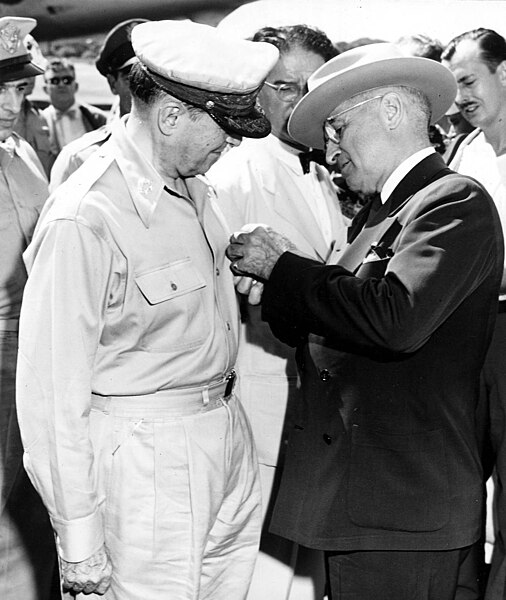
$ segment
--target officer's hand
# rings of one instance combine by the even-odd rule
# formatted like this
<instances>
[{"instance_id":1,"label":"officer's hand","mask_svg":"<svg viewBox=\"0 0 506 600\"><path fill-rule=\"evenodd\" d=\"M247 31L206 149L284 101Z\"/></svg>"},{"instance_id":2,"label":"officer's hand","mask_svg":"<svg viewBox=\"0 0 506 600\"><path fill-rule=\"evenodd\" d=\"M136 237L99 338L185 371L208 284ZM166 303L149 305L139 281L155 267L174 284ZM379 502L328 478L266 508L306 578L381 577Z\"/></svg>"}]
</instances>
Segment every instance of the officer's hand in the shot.
<instances>
[{"instance_id":1,"label":"officer's hand","mask_svg":"<svg viewBox=\"0 0 506 600\"><path fill-rule=\"evenodd\" d=\"M249 277L243 276L235 276L234 279L234 284L236 289L238 293L248 296L248 303L251 305L256 305L260 304L264 285L260 282L253 279Z\"/></svg>"},{"instance_id":2,"label":"officer's hand","mask_svg":"<svg viewBox=\"0 0 506 600\"><path fill-rule=\"evenodd\" d=\"M110 585L112 570L112 566L104 545L100 550L87 559L77 563L73 563L60 559L61 576L63 586L66 590L70 590L79 593L89 594L94 593L102 595L106 592Z\"/></svg>"}]
</instances>

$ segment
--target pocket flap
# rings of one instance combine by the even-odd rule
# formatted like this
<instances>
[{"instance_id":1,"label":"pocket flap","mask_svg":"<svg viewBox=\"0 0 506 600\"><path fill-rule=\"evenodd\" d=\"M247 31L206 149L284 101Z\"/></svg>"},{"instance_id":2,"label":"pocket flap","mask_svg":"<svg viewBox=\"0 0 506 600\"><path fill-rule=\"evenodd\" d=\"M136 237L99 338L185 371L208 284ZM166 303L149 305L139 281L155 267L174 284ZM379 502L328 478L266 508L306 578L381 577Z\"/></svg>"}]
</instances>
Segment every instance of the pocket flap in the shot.
<instances>
[{"instance_id":1,"label":"pocket flap","mask_svg":"<svg viewBox=\"0 0 506 600\"><path fill-rule=\"evenodd\" d=\"M194 266L191 259L189 257L170 264L139 275L135 277L136 283L141 292L148 302L153 305L185 294L192 291L205 287L206 284L204 278Z\"/></svg>"}]
</instances>

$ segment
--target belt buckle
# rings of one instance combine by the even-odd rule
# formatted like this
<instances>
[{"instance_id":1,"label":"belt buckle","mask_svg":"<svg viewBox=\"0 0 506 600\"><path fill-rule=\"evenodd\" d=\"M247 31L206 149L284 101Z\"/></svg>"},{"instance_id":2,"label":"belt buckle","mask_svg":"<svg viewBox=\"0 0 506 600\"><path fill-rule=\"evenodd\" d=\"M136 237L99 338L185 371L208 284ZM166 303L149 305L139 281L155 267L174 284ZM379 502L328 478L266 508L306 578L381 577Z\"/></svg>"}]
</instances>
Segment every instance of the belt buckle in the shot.
<instances>
[{"instance_id":1,"label":"belt buckle","mask_svg":"<svg viewBox=\"0 0 506 600\"><path fill-rule=\"evenodd\" d=\"M235 384L236 378L237 376L235 370L231 370L229 374L225 377L226 385L224 395L224 399L227 399L232 395Z\"/></svg>"}]
</instances>

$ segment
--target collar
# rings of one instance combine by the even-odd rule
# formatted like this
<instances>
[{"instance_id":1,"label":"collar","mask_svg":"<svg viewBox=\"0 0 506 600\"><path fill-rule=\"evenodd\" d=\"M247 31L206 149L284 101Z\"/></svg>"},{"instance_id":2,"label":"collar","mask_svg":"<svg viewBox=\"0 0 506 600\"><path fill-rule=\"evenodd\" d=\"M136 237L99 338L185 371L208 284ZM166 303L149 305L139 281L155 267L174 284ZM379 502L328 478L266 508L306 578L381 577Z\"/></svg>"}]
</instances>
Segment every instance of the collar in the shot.
<instances>
[{"instance_id":1,"label":"collar","mask_svg":"<svg viewBox=\"0 0 506 600\"><path fill-rule=\"evenodd\" d=\"M12 132L11 135L2 142L0 142L0 151L2 154L4 153L11 157L18 154L18 149L20 145L20 137L14 132Z\"/></svg>"},{"instance_id":2,"label":"collar","mask_svg":"<svg viewBox=\"0 0 506 600\"><path fill-rule=\"evenodd\" d=\"M55 112L58 117L61 117L70 114L78 114L79 106L76 100L70 107L63 111L53 106Z\"/></svg>"},{"instance_id":3,"label":"collar","mask_svg":"<svg viewBox=\"0 0 506 600\"><path fill-rule=\"evenodd\" d=\"M272 134L268 135L263 141L270 147L279 159L299 175L302 175L302 169L299 157L301 150L295 148L284 142Z\"/></svg>"},{"instance_id":4,"label":"collar","mask_svg":"<svg viewBox=\"0 0 506 600\"><path fill-rule=\"evenodd\" d=\"M436 152L434 147L430 146L414 153L406 159L399 165L396 168L387 179L380 193L382 203L384 204L397 186L408 173L419 163L428 156Z\"/></svg>"},{"instance_id":5,"label":"collar","mask_svg":"<svg viewBox=\"0 0 506 600\"><path fill-rule=\"evenodd\" d=\"M146 228L149 228L157 205L164 192L164 181L149 161L139 152L135 143L128 134L125 127L128 115L112 123L112 131L110 142L114 157L123 176L130 193L134 205L139 216ZM181 195L177 189L173 193Z\"/></svg>"}]
</instances>

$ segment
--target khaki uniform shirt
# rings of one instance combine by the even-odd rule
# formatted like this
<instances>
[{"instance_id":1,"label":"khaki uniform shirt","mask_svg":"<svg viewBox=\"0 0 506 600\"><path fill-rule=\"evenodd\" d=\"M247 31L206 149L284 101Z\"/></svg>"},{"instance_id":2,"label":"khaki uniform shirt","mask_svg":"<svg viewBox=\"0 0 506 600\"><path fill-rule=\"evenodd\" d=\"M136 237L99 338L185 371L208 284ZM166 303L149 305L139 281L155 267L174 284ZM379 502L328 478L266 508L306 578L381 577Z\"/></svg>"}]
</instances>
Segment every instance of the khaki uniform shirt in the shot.
<instances>
[{"instance_id":1,"label":"khaki uniform shirt","mask_svg":"<svg viewBox=\"0 0 506 600\"><path fill-rule=\"evenodd\" d=\"M100 506L88 430L91 393L107 396L145 396L161 390L200 386L221 380L236 362L238 317L232 278L224 252L229 238L215 206L214 192L201 178L178 180L168 187L126 133L123 120L114 125L112 138L90 157L74 176L56 190L43 213L32 244L24 255L29 273L21 317L18 381L18 409L25 452L25 465L50 513L62 557L72 561L74 556L89 556L99 548L103 540Z\"/></svg>"},{"instance_id":2,"label":"khaki uniform shirt","mask_svg":"<svg viewBox=\"0 0 506 600\"><path fill-rule=\"evenodd\" d=\"M37 156L28 143L14 133L4 142L0 144L0 319L16 319L19 315L22 295L26 279L26 272L22 259L22 254L30 240L42 207L48 196L48 187L47 180Z\"/></svg>"},{"instance_id":3,"label":"khaki uniform shirt","mask_svg":"<svg viewBox=\"0 0 506 600\"><path fill-rule=\"evenodd\" d=\"M80 167L86 159L90 157L98 148L110 138L111 132L111 128L110 124L106 124L98 129L87 133L81 137L66 145L60 152L51 170L50 181L50 191L52 192L60 185L68 179L70 175Z\"/></svg>"},{"instance_id":4,"label":"khaki uniform shirt","mask_svg":"<svg viewBox=\"0 0 506 600\"><path fill-rule=\"evenodd\" d=\"M48 125L40 110L28 99L25 98L14 129L17 134L26 140L35 151L48 177L55 159L55 155L52 151L50 142Z\"/></svg>"}]
</instances>

